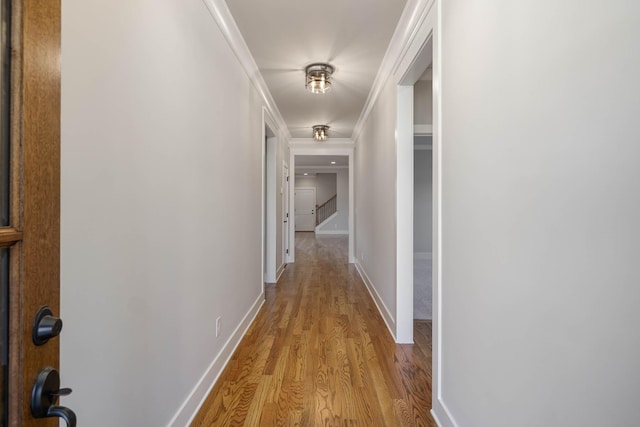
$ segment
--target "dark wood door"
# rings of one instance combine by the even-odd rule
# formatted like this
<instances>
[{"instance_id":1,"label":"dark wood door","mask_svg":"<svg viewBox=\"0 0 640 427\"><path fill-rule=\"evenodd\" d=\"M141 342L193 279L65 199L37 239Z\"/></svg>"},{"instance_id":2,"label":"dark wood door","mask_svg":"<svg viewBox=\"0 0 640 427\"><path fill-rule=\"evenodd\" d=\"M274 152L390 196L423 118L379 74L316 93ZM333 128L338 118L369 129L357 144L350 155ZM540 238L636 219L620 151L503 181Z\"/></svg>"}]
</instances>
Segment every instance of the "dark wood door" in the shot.
<instances>
[{"instance_id":1,"label":"dark wood door","mask_svg":"<svg viewBox=\"0 0 640 427\"><path fill-rule=\"evenodd\" d=\"M37 346L32 335L35 316L41 307L48 306L55 317L59 315L59 245L60 223L60 0L2 0L3 56L2 79L2 147L0 156L1 194L0 213L4 221L0 225L0 282L3 286L2 347L2 426L58 426L58 418L35 419L31 414L31 393L38 374L46 367L59 368L59 338L54 338Z\"/></svg>"}]
</instances>

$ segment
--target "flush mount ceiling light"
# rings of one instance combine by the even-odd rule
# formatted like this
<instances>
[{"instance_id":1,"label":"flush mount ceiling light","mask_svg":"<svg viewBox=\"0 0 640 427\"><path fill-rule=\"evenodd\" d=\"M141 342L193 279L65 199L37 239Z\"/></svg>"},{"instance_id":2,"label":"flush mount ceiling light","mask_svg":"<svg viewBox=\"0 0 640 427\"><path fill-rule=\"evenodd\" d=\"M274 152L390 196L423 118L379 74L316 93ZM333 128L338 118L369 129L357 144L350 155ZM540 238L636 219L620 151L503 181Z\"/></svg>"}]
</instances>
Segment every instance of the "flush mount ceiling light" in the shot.
<instances>
[{"instance_id":1,"label":"flush mount ceiling light","mask_svg":"<svg viewBox=\"0 0 640 427\"><path fill-rule=\"evenodd\" d=\"M325 63L315 63L306 67L305 71L306 75L306 82L305 86L311 93L325 93L330 90L332 84L331 81L331 77L334 71L334 67Z\"/></svg>"},{"instance_id":2,"label":"flush mount ceiling light","mask_svg":"<svg viewBox=\"0 0 640 427\"><path fill-rule=\"evenodd\" d=\"M313 127L313 138L317 141L325 141L328 137L328 132L329 126L325 125L316 125L314 126Z\"/></svg>"}]
</instances>

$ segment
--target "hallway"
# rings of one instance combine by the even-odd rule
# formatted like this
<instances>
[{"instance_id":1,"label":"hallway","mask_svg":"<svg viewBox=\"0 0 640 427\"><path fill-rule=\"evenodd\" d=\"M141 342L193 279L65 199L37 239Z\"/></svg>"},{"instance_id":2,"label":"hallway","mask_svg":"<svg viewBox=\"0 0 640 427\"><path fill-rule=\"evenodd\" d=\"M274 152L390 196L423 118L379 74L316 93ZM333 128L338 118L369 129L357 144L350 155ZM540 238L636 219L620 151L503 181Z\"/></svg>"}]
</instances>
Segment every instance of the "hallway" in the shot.
<instances>
[{"instance_id":1,"label":"hallway","mask_svg":"<svg viewBox=\"0 0 640 427\"><path fill-rule=\"evenodd\" d=\"M415 322L415 345L399 345L395 344L355 268L347 263L347 238L343 236L317 236L298 232L296 236L296 262L288 266L276 286L266 286L266 302L203 405L192 426L285 426L435 426L429 411L431 406L431 322Z\"/></svg>"}]
</instances>

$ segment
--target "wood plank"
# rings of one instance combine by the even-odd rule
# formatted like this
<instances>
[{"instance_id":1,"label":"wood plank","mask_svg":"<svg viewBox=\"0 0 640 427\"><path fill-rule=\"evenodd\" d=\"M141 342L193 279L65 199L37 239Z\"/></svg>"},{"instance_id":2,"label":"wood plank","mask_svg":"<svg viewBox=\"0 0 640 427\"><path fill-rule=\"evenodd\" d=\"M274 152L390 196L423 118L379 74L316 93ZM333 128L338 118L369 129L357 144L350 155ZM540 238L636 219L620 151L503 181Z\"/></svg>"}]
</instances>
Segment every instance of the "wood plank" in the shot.
<instances>
[{"instance_id":1,"label":"wood plank","mask_svg":"<svg viewBox=\"0 0 640 427\"><path fill-rule=\"evenodd\" d=\"M58 426L58 419L35 420L31 415L29 402L34 379L44 366L59 367L59 339L54 339L42 346L35 346L30 336L35 313L41 306L48 305L55 314L59 314L60 210L60 65L61 1L18 0L12 1L11 64L11 146L12 153L11 188L11 226L23 234L22 240L12 245L10 259L11 282L10 291L10 337L9 426Z\"/></svg>"},{"instance_id":2,"label":"wood plank","mask_svg":"<svg viewBox=\"0 0 640 427\"><path fill-rule=\"evenodd\" d=\"M354 268L347 263L347 238L343 236L316 236L312 233L296 233L296 263L288 266L278 284L267 286L264 306L204 404L192 425L197 426L255 425L266 426L436 426L430 414L431 400L431 322L415 322L415 345L395 345L369 294Z\"/></svg>"}]
</instances>

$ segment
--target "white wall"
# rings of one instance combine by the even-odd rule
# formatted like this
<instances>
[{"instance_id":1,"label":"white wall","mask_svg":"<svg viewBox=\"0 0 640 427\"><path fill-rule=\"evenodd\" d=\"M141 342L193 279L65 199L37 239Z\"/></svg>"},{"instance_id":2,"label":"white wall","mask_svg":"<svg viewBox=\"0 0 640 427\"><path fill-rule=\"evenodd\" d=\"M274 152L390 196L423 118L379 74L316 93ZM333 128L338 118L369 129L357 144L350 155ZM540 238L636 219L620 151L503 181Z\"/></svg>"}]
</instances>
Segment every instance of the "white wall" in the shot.
<instances>
[{"instance_id":1,"label":"white wall","mask_svg":"<svg viewBox=\"0 0 640 427\"><path fill-rule=\"evenodd\" d=\"M391 330L395 331L396 307L396 250L395 197L396 170L394 161L396 157L395 146L396 98L396 86L392 78L389 78L366 121L356 141L355 170L355 218L356 224L355 251L358 266L364 274L385 319Z\"/></svg>"},{"instance_id":2,"label":"white wall","mask_svg":"<svg viewBox=\"0 0 640 427\"><path fill-rule=\"evenodd\" d=\"M71 386L75 392L61 401L75 410L82 426L164 426L176 415L182 424L217 373L262 299L261 260L262 129L262 100L201 0L139 0L117 4L95 0L63 0L62 33L62 122L61 311L65 326L61 341L61 373L63 384ZM221 336L215 337L214 324L216 317L221 316ZM186 413L177 413L186 401Z\"/></svg>"},{"instance_id":3,"label":"white wall","mask_svg":"<svg viewBox=\"0 0 640 427\"><path fill-rule=\"evenodd\" d=\"M321 205L326 202L330 199L337 194L337 182L336 173L317 173L316 176L316 204Z\"/></svg>"},{"instance_id":4,"label":"white wall","mask_svg":"<svg viewBox=\"0 0 640 427\"><path fill-rule=\"evenodd\" d=\"M335 177L336 181L335 194L337 195L336 202L336 215L331 218L316 228L316 233L323 234L348 234L349 228L349 173L348 169L337 169L335 174L330 174ZM322 176L327 174L318 174Z\"/></svg>"},{"instance_id":5,"label":"white wall","mask_svg":"<svg viewBox=\"0 0 640 427\"><path fill-rule=\"evenodd\" d=\"M418 80L414 86L414 124L433 124L433 110L432 106L433 92L432 87L433 85L431 80Z\"/></svg>"},{"instance_id":6,"label":"white wall","mask_svg":"<svg viewBox=\"0 0 640 427\"><path fill-rule=\"evenodd\" d=\"M297 188L304 187L311 188L315 188L316 192L316 205L321 205L337 194L337 186L336 173L318 173L306 176L302 175L296 175L295 186Z\"/></svg>"},{"instance_id":7,"label":"white wall","mask_svg":"<svg viewBox=\"0 0 640 427\"><path fill-rule=\"evenodd\" d=\"M442 247L441 366L441 400L453 419L459 427L639 426L640 294L640 226L640 148L637 122L640 115L640 56L638 52L640 3L626 0L544 2L529 0L515 2L456 0L442 2Z\"/></svg>"},{"instance_id":8,"label":"white wall","mask_svg":"<svg viewBox=\"0 0 640 427\"><path fill-rule=\"evenodd\" d=\"M316 188L316 177L313 175L306 176L302 175L296 175L295 184L295 188L300 188L304 187L309 188Z\"/></svg>"}]
</instances>

